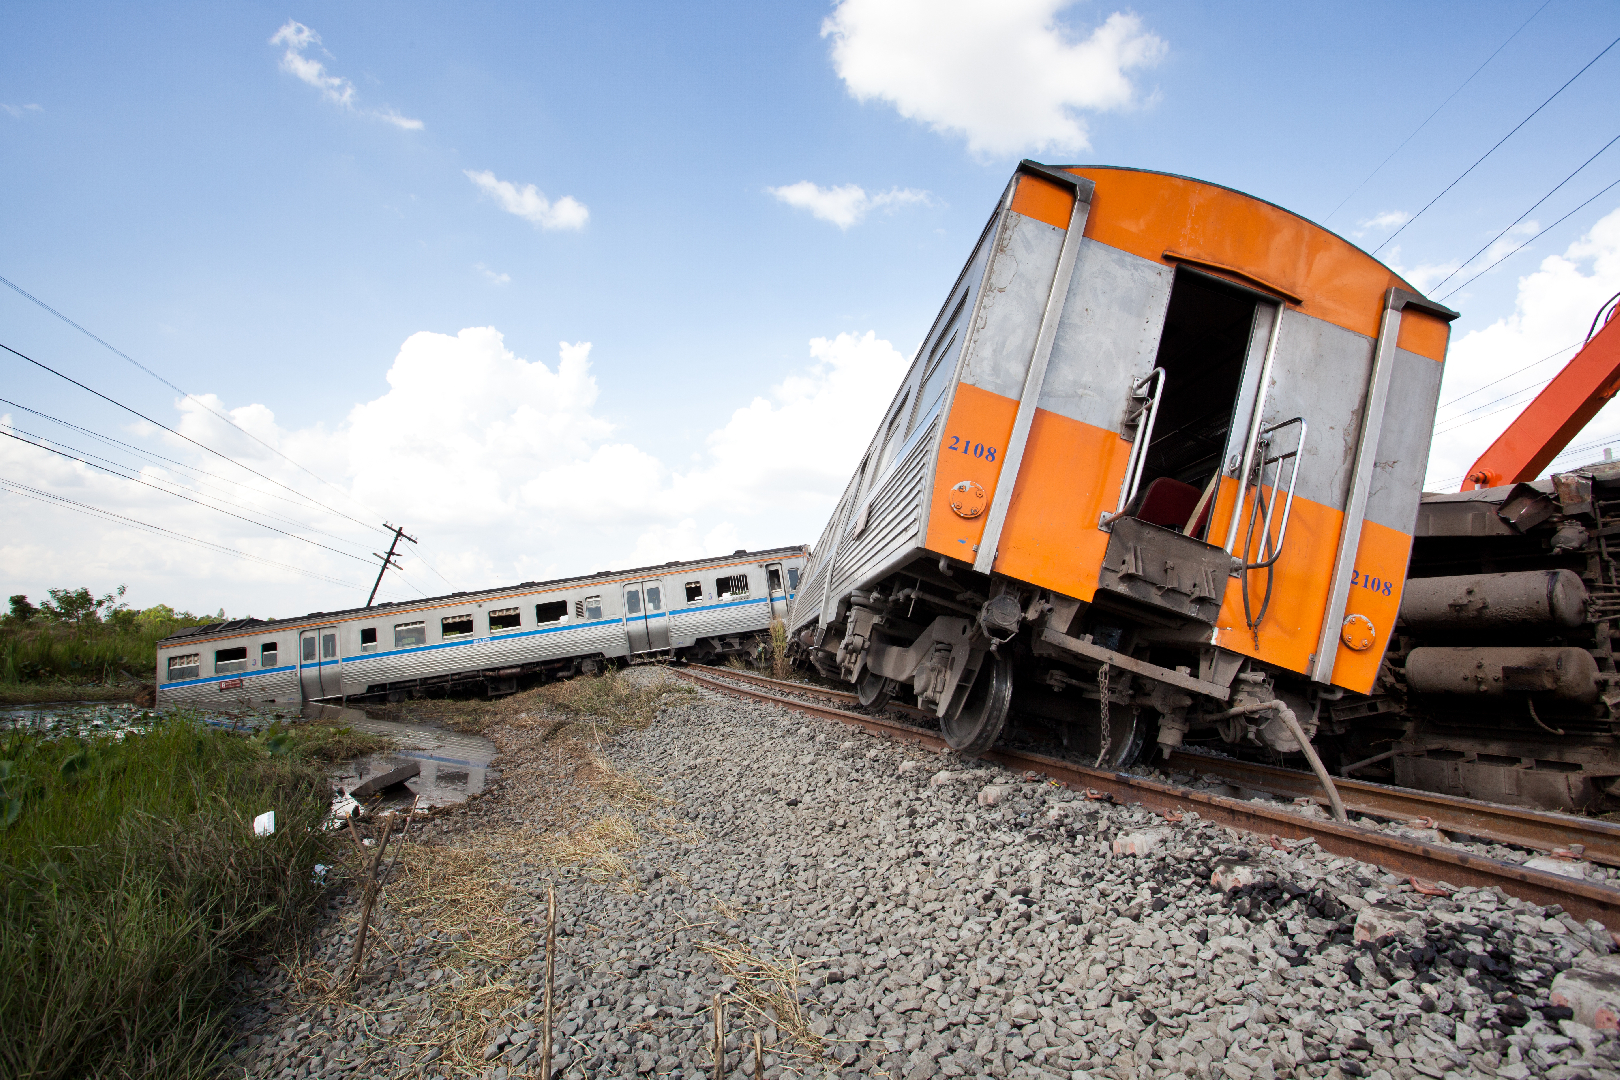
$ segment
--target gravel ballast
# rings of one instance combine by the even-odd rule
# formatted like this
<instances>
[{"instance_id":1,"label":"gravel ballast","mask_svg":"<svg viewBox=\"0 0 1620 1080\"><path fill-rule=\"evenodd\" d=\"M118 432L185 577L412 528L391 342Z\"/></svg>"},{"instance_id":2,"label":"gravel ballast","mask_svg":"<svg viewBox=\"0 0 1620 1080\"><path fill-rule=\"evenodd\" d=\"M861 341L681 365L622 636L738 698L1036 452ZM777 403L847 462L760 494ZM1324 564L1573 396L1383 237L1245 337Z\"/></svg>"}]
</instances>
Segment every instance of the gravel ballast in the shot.
<instances>
[{"instance_id":1,"label":"gravel ballast","mask_svg":"<svg viewBox=\"0 0 1620 1080\"><path fill-rule=\"evenodd\" d=\"M248 1076L538 1076L546 887L555 884L558 909L556 1076L712 1076L714 994L725 996L727 1076L753 1076L758 1032L766 1076L1207 1077L1620 1077L1620 1046L1548 1001L1553 978L1573 963L1609 954L1613 942L1604 928L1485 889L1424 896L1407 881L1303 843L1240 834L1189 815L1179 821L1089 798L1039 779L919 750L777 707L704 690L677 698L652 725L591 747L592 770L570 773L559 750L536 749L538 727L492 729L503 779L489 794L437 820L415 840L486 880L491 913L452 930L452 913L379 904L380 945L347 1000L313 989L308 971L270 972L250 993L236 1065ZM336 900L310 962L334 971L352 948L354 897ZM673 678L645 668L623 678Z\"/></svg>"}]
</instances>

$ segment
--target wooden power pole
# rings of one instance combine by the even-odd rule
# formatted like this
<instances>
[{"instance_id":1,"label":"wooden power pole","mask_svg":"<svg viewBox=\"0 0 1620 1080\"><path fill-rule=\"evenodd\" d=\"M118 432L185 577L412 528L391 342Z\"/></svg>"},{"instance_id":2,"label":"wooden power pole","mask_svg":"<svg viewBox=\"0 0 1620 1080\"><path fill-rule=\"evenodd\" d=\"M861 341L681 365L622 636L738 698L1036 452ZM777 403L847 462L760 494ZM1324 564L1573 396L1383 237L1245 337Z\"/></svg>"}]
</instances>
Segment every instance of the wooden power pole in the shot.
<instances>
[{"instance_id":1,"label":"wooden power pole","mask_svg":"<svg viewBox=\"0 0 1620 1080\"><path fill-rule=\"evenodd\" d=\"M401 527L394 526L385 522L385 527L391 530L394 534L387 554L374 553L382 562L377 579L367 600L366 608L372 606L386 569L391 566L400 569L395 561L397 545L401 538L416 545L417 540L404 533Z\"/></svg>"}]
</instances>

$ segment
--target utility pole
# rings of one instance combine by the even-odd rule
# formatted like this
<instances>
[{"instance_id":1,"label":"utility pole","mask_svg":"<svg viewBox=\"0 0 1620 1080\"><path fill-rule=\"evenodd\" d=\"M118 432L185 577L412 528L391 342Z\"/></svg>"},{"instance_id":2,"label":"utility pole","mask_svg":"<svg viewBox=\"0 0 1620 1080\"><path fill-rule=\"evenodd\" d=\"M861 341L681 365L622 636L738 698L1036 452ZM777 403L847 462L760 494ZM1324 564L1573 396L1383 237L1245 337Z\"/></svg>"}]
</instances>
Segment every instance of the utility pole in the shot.
<instances>
[{"instance_id":1,"label":"utility pole","mask_svg":"<svg viewBox=\"0 0 1620 1080\"><path fill-rule=\"evenodd\" d=\"M391 530L394 534L387 554L374 553L382 562L377 579L372 589L366 605L367 609L372 606L386 569L392 566L396 569L400 569L395 561L397 544L401 538L416 545L416 539L406 535L401 527L394 526L385 522L385 527Z\"/></svg>"}]
</instances>

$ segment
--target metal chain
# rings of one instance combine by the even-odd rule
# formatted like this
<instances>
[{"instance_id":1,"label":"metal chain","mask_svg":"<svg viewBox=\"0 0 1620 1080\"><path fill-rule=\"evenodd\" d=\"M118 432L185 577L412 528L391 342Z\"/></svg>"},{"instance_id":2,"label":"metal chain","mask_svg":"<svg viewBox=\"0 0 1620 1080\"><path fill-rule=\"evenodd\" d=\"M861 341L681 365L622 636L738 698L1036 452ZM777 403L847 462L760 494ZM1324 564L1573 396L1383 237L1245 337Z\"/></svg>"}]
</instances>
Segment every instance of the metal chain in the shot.
<instances>
[{"instance_id":1,"label":"metal chain","mask_svg":"<svg viewBox=\"0 0 1620 1080\"><path fill-rule=\"evenodd\" d=\"M1110 664L1104 663L1099 669L1097 680L1100 697L1100 711L1101 731L1100 750L1094 767L1101 768L1111 749L1111 729L1109 713L1110 705Z\"/></svg>"}]
</instances>

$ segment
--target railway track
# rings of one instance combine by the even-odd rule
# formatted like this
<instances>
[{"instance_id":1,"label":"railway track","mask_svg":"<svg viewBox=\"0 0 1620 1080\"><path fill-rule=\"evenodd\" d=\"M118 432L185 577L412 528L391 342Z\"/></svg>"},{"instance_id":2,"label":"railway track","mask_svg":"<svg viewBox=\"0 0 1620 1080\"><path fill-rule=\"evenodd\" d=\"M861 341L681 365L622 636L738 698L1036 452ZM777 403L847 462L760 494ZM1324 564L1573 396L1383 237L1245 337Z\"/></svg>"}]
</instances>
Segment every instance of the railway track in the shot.
<instances>
[{"instance_id":1,"label":"railway track","mask_svg":"<svg viewBox=\"0 0 1620 1080\"><path fill-rule=\"evenodd\" d=\"M1041 774L1074 789L1099 791L1120 803L1138 803L1166 816L1190 809L1205 819L1262 836L1314 840L1323 850L1383 867L1387 872L1473 887L1493 887L1536 904L1558 904L1580 919L1595 919L1612 931L1620 931L1620 890L1496 860L1448 847L1335 821L1313 821L1277 807L1099 769L1032 752L996 750L982 756L1015 771ZM1347 810L1409 822L1427 817L1440 829L1546 851L1585 843L1587 857L1620 866L1620 829L1608 823L1354 781L1338 781ZM741 671L692 665L669 671L710 688L800 711L940 752L950 750L940 735L900 720L854 712L824 702L855 705L854 694L797 683L784 682ZM1202 773L1242 788L1285 795L1316 796L1315 777L1282 769L1180 752L1170 760L1172 769ZM905 710L921 721L920 710Z\"/></svg>"}]
</instances>

